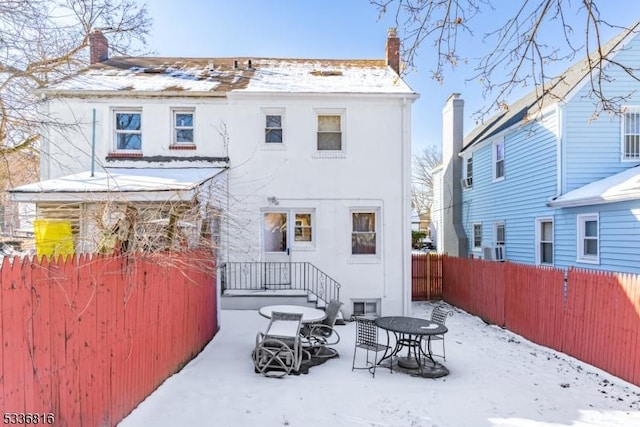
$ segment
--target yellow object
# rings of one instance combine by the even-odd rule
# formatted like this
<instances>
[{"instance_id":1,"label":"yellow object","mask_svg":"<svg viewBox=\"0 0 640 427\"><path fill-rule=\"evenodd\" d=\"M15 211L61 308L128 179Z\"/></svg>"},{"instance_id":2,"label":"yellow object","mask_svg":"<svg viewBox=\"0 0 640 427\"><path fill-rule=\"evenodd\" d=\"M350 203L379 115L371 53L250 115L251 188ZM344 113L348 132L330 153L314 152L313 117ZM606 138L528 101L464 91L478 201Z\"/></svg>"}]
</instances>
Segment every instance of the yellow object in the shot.
<instances>
[{"instance_id":1,"label":"yellow object","mask_svg":"<svg viewBox=\"0 0 640 427\"><path fill-rule=\"evenodd\" d=\"M34 226L36 249L36 253L40 256L44 255L49 256L66 255L70 255L74 254L74 244L70 220L36 220L33 222Z\"/></svg>"}]
</instances>

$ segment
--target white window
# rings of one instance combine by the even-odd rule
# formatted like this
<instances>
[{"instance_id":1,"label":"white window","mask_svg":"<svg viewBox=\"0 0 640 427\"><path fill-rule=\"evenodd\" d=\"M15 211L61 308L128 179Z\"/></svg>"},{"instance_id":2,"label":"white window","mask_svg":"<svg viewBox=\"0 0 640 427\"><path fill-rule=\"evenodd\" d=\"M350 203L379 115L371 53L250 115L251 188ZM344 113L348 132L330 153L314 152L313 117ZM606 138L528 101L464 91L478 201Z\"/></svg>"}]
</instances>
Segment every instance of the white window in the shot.
<instances>
[{"instance_id":1,"label":"white window","mask_svg":"<svg viewBox=\"0 0 640 427\"><path fill-rule=\"evenodd\" d=\"M342 115L338 114L319 114L317 117L317 151L340 151L343 149L342 126Z\"/></svg>"},{"instance_id":2,"label":"white window","mask_svg":"<svg viewBox=\"0 0 640 427\"><path fill-rule=\"evenodd\" d=\"M173 110L173 145L191 145L195 144L194 133L194 114L193 110Z\"/></svg>"},{"instance_id":3,"label":"white window","mask_svg":"<svg viewBox=\"0 0 640 427\"><path fill-rule=\"evenodd\" d=\"M622 125L622 159L636 161L640 160L640 107L626 107L626 110L623 116Z\"/></svg>"},{"instance_id":4,"label":"white window","mask_svg":"<svg viewBox=\"0 0 640 427\"><path fill-rule=\"evenodd\" d=\"M482 242L482 224L478 223L474 223L473 226L473 249L477 249L481 248Z\"/></svg>"},{"instance_id":5,"label":"white window","mask_svg":"<svg viewBox=\"0 0 640 427\"><path fill-rule=\"evenodd\" d=\"M582 214L577 216L577 260L581 262L592 263L599 263L599 218L598 214Z\"/></svg>"},{"instance_id":6,"label":"white window","mask_svg":"<svg viewBox=\"0 0 640 427\"><path fill-rule=\"evenodd\" d=\"M115 133L115 150L138 151L142 150L142 137L141 116L141 112L137 111L115 111L114 113L115 127L114 125Z\"/></svg>"},{"instance_id":7,"label":"white window","mask_svg":"<svg viewBox=\"0 0 640 427\"><path fill-rule=\"evenodd\" d=\"M378 315L378 300L361 300L359 301L353 301L353 310L352 314L355 316L371 315L372 316Z\"/></svg>"},{"instance_id":8,"label":"white window","mask_svg":"<svg viewBox=\"0 0 640 427\"><path fill-rule=\"evenodd\" d=\"M376 230L377 226L376 221L376 212L366 211L360 212L352 212L352 230L351 237L352 255L377 255L377 234Z\"/></svg>"},{"instance_id":9,"label":"white window","mask_svg":"<svg viewBox=\"0 0 640 427\"><path fill-rule=\"evenodd\" d=\"M505 174L504 167L504 161L505 151L504 153L505 146L504 141L499 141L493 144L493 161L494 165L493 172L493 180L499 180L504 179Z\"/></svg>"},{"instance_id":10,"label":"white window","mask_svg":"<svg viewBox=\"0 0 640 427\"><path fill-rule=\"evenodd\" d=\"M462 185L462 189L471 188L473 184L473 159L471 155L465 159L464 166Z\"/></svg>"},{"instance_id":11,"label":"white window","mask_svg":"<svg viewBox=\"0 0 640 427\"><path fill-rule=\"evenodd\" d=\"M270 144L274 143L279 144L283 143L283 116L280 114L265 114L265 143Z\"/></svg>"},{"instance_id":12,"label":"white window","mask_svg":"<svg viewBox=\"0 0 640 427\"><path fill-rule=\"evenodd\" d=\"M552 218L541 218L536 220L536 264L543 264L552 265L553 263L554 252L553 243L554 239L553 220Z\"/></svg>"},{"instance_id":13,"label":"white window","mask_svg":"<svg viewBox=\"0 0 640 427\"><path fill-rule=\"evenodd\" d=\"M497 246L504 246L505 244L505 226L504 222L499 221L494 223L494 240L495 240L494 244Z\"/></svg>"},{"instance_id":14,"label":"white window","mask_svg":"<svg viewBox=\"0 0 640 427\"><path fill-rule=\"evenodd\" d=\"M294 240L297 242L312 242L313 238L312 213L295 213L295 219Z\"/></svg>"}]
</instances>

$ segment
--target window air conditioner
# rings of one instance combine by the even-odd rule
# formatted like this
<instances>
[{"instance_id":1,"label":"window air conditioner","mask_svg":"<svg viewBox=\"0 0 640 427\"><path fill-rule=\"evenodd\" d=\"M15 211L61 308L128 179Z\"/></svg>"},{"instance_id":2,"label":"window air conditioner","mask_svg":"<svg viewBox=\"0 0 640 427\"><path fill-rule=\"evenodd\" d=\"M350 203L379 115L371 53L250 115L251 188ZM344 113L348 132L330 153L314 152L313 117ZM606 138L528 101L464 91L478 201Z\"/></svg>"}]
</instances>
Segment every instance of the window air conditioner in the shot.
<instances>
[{"instance_id":1,"label":"window air conditioner","mask_svg":"<svg viewBox=\"0 0 640 427\"><path fill-rule=\"evenodd\" d=\"M483 259L493 261L505 261L504 254L504 246L500 245L500 246L487 247L483 247Z\"/></svg>"},{"instance_id":2,"label":"window air conditioner","mask_svg":"<svg viewBox=\"0 0 640 427\"><path fill-rule=\"evenodd\" d=\"M467 189L472 187L472 178L462 178L461 181L461 185L463 189Z\"/></svg>"}]
</instances>

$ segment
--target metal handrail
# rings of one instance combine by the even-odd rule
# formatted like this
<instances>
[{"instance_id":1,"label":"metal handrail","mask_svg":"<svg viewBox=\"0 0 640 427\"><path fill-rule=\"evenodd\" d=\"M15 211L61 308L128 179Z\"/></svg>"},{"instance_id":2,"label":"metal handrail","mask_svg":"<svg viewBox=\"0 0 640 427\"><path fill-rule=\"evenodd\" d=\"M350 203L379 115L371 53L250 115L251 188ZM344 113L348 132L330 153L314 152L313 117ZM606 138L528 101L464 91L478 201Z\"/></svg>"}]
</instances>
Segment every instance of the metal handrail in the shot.
<instances>
[{"instance_id":1,"label":"metal handrail","mask_svg":"<svg viewBox=\"0 0 640 427\"><path fill-rule=\"evenodd\" d=\"M226 262L219 265L221 277L222 291L233 290L300 290L314 295L325 302L335 299L339 300L339 292L341 285L335 280L310 262Z\"/></svg>"}]
</instances>

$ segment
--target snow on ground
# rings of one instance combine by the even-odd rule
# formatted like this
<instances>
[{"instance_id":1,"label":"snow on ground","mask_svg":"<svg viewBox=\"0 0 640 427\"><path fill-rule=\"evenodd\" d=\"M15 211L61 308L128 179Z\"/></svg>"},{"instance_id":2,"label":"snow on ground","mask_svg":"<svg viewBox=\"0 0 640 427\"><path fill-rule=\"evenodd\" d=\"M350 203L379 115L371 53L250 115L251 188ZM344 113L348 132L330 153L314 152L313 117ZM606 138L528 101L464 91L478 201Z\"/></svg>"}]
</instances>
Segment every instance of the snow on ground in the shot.
<instances>
[{"instance_id":1,"label":"snow on ground","mask_svg":"<svg viewBox=\"0 0 640 427\"><path fill-rule=\"evenodd\" d=\"M311 368L308 374L275 379L255 374L250 356L257 332L264 329L268 322L255 311L221 311L221 330L199 356L165 382L121 423L119 427L166 426L226 426L343 426L408 427L413 426L444 427L561 427L640 426L640 388L568 356L532 343L513 333L488 324L456 308L455 315L447 320L446 350L447 358L443 363L451 371L448 376L437 379L422 378L378 367L375 379L365 370L351 372L355 324L336 326L342 338L337 347L341 357ZM427 318L433 303L418 302L413 304L413 316Z\"/></svg>"}]
</instances>

